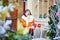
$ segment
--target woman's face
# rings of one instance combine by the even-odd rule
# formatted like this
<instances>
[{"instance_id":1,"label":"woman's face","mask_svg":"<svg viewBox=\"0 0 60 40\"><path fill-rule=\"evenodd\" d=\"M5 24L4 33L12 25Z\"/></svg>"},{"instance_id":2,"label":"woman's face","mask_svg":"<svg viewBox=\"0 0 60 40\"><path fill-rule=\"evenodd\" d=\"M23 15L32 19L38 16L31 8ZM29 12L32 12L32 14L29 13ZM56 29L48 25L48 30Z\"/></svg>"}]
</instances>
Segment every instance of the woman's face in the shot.
<instances>
[{"instance_id":1,"label":"woman's face","mask_svg":"<svg viewBox=\"0 0 60 40\"><path fill-rule=\"evenodd\" d=\"M30 15L30 12L28 11L26 11L25 15L28 16Z\"/></svg>"}]
</instances>

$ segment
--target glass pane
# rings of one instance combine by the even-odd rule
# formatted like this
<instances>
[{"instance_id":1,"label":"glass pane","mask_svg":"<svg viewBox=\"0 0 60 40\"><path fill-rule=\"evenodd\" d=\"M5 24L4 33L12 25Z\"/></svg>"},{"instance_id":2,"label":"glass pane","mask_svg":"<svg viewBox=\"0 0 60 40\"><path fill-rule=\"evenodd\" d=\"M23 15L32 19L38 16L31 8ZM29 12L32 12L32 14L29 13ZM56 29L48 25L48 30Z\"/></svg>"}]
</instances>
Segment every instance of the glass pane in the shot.
<instances>
[{"instance_id":1,"label":"glass pane","mask_svg":"<svg viewBox=\"0 0 60 40\"><path fill-rule=\"evenodd\" d=\"M40 9L40 13L39 17L42 18L42 6Z\"/></svg>"},{"instance_id":2,"label":"glass pane","mask_svg":"<svg viewBox=\"0 0 60 40\"><path fill-rule=\"evenodd\" d=\"M54 4L54 0L38 0L40 1L39 5L41 6L39 7L40 9L39 8L40 13L39 18L47 18L47 16L49 8L48 7ZM49 2L49 3L48 4L48 2Z\"/></svg>"},{"instance_id":3,"label":"glass pane","mask_svg":"<svg viewBox=\"0 0 60 40\"><path fill-rule=\"evenodd\" d=\"M43 3L45 4L42 4L42 0L40 0L40 13L39 18L46 18L47 14L47 0L43 0L44 2ZM42 8L42 6L43 6L43 7Z\"/></svg>"},{"instance_id":4,"label":"glass pane","mask_svg":"<svg viewBox=\"0 0 60 40\"><path fill-rule=\"evenodd\" d=\"M46 18L47 16L47 0L44 0L44 4L43 11L43 18Z\"/></svg>"},{"instance_id":5,"label":"glass pane","mask_svg":"<svg viewBox=\"0 0 60 40\"><path fill-rule=\"evenodd\" d=\"M54 0L49 0L49 6L53 5Z\"/></svg>"},{"instance_id":6,"label":"glass pane","mask_svg":"<svg viewBox=\"0 0 60 40\"><path fill-rule=\"evenodd\" d=\"M40 0L39 5L40 5L39 7L40 9L39 8L40 12L39 18L42 18L42 0Z\"/></svg>"}]
</instances>

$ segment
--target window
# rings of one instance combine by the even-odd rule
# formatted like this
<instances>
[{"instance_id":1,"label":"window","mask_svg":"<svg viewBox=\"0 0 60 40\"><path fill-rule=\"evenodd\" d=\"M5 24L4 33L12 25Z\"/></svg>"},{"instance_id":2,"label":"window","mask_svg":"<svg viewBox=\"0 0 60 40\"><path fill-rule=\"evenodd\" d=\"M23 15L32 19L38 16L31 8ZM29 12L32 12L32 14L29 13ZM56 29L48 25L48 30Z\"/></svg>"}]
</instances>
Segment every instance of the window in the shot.
<instances>
[{"instance_id":1,"label":"window","mask_svg":"<svg viewBox=\"0 0 60 40\"><path fill-rule=\"evenodd\" d=\"M48 10L49 10L49 6L53 5L55 2L55 0L40 0L36 1L32 1L34 2L33 6L34 4L33 10L34 8L34 14L33 14L35 18L42 19L42 20L45 19L43 20L47 19L49 15Z\"/></svg>"},{"instance_id":2,"label":"window","mask_svg":"<svg viewBox=\"0 0 60 40\"><path fill-rule=\"evenodd\" d=\"M47 18L48 17L48 13L49 7L50 6L54 4L54 0L39 0L39 18Z\"/></svg>"},{"instance_id":3,"label":"window","mask_svg":"<svg viewBox=\"0 0 60 40\"><path fill-rule=\"evenodd\" d=\"M40 10L39 18L46 18L47 16L47 0L45 0L45 3L44 0L40 0L39 5L39 9L40 7L39 12Z\"/></svg>"}]
</instances>

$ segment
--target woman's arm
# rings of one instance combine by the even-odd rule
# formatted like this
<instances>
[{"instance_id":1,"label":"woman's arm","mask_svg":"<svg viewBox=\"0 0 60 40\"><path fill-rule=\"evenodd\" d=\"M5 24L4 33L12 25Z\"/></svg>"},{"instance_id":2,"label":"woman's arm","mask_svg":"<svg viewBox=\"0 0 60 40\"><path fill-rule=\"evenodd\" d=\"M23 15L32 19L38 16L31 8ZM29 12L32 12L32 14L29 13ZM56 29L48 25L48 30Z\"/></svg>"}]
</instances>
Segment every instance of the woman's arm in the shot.
<instances>
[{"instance_id":1,"label":"woman's arm","mask_svg":"<svg viewBox=\"0 0 60 40\"><path fill-rule=\"evenodd\" d=\"M24 28L26 27L26 21L23 19L21 19L21 22Z\"/></svg>"},{"instance_id":2,"label":"woman's arm","mask_svg":"<svg viewBox=\"0 0 60 40\"><path fill-rule=\"evenodd\" d=\"M30 22L28 23L28 27L34 25L35 23L33 18L32 22Z\"/></svg>"}]
</instances>

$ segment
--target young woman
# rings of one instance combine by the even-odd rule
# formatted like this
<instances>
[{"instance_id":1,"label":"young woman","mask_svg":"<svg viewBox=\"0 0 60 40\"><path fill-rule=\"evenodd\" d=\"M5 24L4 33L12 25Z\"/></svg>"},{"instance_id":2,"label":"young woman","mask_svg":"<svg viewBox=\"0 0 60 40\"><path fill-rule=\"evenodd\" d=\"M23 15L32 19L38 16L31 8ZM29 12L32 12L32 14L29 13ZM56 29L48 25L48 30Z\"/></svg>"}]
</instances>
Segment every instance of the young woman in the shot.
<instances>
[{"instance_id":1,"label":"young woman","mask_svg":"<svg viewBox=\"0 0 60 40\"><path fill-rule=\"evenodd\" d=\"M34 23L34 18L31 13L29 9L26 9L22 17L21 21L24 28L29 28L31 30L28 32L32 33L33 36L33 31L34 25L33 27Z\"/></svg>"}]
</instances>

